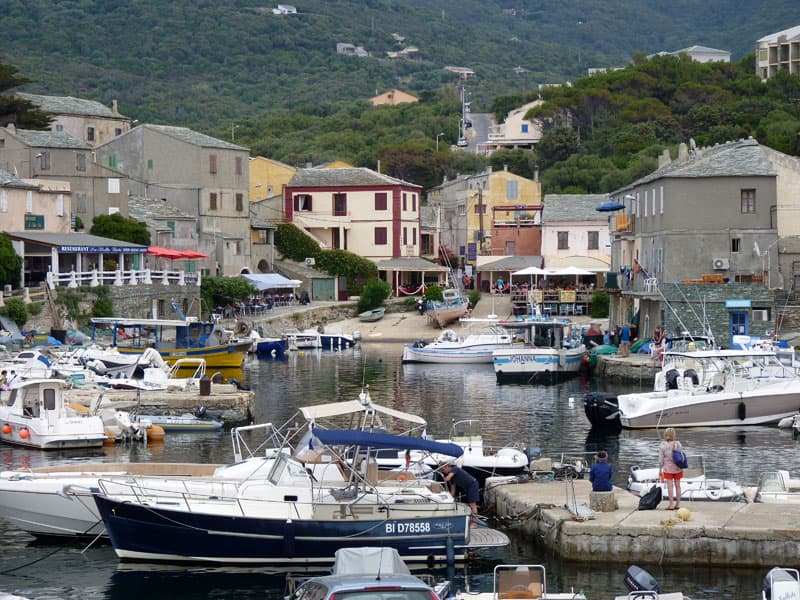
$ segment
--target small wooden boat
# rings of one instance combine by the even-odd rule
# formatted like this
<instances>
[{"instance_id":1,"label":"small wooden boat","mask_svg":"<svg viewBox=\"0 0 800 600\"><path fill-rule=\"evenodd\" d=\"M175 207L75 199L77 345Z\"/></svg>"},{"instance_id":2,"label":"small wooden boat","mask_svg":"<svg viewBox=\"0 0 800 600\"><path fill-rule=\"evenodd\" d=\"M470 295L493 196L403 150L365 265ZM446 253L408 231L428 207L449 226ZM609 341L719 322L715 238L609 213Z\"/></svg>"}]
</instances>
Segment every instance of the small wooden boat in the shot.
<instances>
[{"instance_id":1,"label":"small wooden boat","mask_svg":"<svg viewBox=\"0 0 800 600\"><path fill-rule=\"evenodd\" d=\"M385 313L385 307L379 307L374 309L360 313L358 317L361 322L374 322L382 319Z\"/></svg>"}]
</instances>

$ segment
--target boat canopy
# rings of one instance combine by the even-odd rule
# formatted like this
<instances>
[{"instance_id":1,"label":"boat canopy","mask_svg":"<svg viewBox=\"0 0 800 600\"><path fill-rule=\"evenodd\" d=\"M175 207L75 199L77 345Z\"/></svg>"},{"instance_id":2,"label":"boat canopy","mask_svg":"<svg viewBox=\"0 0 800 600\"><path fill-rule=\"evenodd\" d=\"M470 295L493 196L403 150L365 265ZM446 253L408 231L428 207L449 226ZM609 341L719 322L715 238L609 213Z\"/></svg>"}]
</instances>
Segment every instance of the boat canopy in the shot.
<instances>
[{"instance_id":1,"label":"boat canopy","mask_svg":"<svg viewBox=\"0 0 800 600\"><path fill-rule=\"evenodd\" d=\"M397 435L367 432L360 430L329 430L314 427L312 431L313 435L326 445L356 445L378 449L419 450L459 458L465 450L460 446L452 443L443 443L412 436Z\"/></svg>"},{"instance_id":2,"label":"boat canopy","mask_svg":"<svg viewBox=\"0 0 800 600\"><path fill-rule=\"evenodd\" d=\"M303 407L299 409L301 413L307 421L363 412L371 410L413 423L422 425L426 425L426 420L419 416L379 405L374 404L368 401L364 402L357 400L350 400L352 401L339 402Z\"/></svg>"}]
</instances>

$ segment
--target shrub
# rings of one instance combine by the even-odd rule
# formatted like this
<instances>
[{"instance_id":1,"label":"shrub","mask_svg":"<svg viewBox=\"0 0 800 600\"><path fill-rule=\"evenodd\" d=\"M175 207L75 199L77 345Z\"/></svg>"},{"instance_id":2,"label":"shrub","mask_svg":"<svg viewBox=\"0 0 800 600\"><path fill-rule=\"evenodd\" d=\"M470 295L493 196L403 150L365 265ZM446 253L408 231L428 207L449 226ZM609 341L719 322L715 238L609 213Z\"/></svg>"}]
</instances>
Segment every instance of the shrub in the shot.
<instances>
[{"instance_id":1,"label":"shrub","mask_svg":"<svg viewBox=\"0 0 800 600\"><path fill-rule=\"evenodd\" d=\"M55 299L56 304L60 305L65 308L66 317L76 323L81 316L80 302L84 299L84 294L80 291L63 287L58 289L56 301Z\"/></svg>"},{"instance_id":2,"label":"shrub","mask_svg":"<svg viewBox=\"0 0 800 600\"><path fill-rule=\"evenodd\" d=\"M607 292L603 290L594 290L592 297L590 311L590 316L593 318L607 318L609 314L609 296Z\"/></svg>"},{"instance_id":3,"label":"shrub","mask_svg":"<svg viewBox=\"0 0 800 600\"><path fill-rule=\"evenodd\" d=\"M438 287L440 286L432 285L427 287L424 293L425 300L442 301L443 299L443 295L442 290Z\"/></svg>"},{"instance_id":4,"label":"shrub","mask_svg":"<svg viewBox=\"0 0 800 600\"><path fill-rule=\"evenodd\" d=\"M472 290L469 294L469 305L471 309L474 309L477 304L481 298L481 294L480 290Z\"/></svg>"},{"instance_id":5,"label":"shrub","mask_svg":"<svg viewBox=\"0 0 800 600\"><path fill-rule=\"evenodd\" d=\"M98 298L93 305L92 310L92 317L114 317L114 309L112 300L109 298Z\"/></svg>"},{"instance_id":6,"label":"shrub","mask_svg":"<svg viewBox=\"0 0 800 600\"><path fill-rule=\"evenodd\" d=\"M377 279L373 279L366 282L362 289L358 304L358 312L361 313L381 306L385 299L391 295L391 287L384 281Z\"/></svg>"},{"instance_id":7,"label":"shrub","mask_svg":"<svg viewBox=\"0 0 800 600\"><path fill-rule=\"evenodd\" d=\"M290 223L280 223L276 225L275 240L275 245L279 252L286 257L293 260L300 261L310 257L317 258L321 252L319 244L295 225Z\"/></svg>"},{"instance_id":8,"label":"shrub","mask_svg":"<svg viewBox=\"0 0 800 600\"><path fill-rule=\"evenodd\" d=\"M31 316L36 316L42 313L44 302L34 302L27 306L28 311Z\"/></svg>"},{"instance_id":9,"label":"shrub","mask_svg":"<svg viewBox=\"0 0 800 600\"><path fill-rule=\"evenodd\" d=\"M2 314L8 317L21 329L27 321L29 316L27 308L24 302L21 299L13 298L8 300L2 310Z\"/></svg>"}]
</instances>

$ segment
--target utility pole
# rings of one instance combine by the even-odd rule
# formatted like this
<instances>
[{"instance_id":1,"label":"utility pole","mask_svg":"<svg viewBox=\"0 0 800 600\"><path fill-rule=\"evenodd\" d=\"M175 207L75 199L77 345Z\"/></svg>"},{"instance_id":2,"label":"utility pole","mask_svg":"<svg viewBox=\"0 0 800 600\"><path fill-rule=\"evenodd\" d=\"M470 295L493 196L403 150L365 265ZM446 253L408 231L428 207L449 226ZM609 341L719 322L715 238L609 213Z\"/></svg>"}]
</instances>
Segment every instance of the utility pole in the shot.
<instances>
[{"instance_id":1,"label":"utility pole","mask_svg":"<svg viewBox=\"0 0 800 600\"><path fill-rule=\"evenodd\" d=\"M478 202L479 224L479 238L481 255L485 254L484 253L484 219L483 217L484 213L483 208L484 208L482 196L482 188L479 188L478 193Z\"/></svg>"}]
</instances>

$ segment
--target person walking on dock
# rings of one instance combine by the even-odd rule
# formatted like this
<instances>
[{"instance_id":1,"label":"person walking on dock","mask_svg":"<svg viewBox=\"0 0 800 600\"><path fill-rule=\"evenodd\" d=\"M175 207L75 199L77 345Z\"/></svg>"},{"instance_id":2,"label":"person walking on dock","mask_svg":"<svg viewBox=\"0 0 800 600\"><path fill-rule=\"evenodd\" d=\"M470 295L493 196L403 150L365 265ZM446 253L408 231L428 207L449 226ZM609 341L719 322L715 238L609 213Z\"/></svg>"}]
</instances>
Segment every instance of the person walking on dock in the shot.
<instances>
[{"instance_id":1,"label":"person walking on dock","mask_svg":"<svg viewBox=\"0 0 800 600\"><path fill-rule=\"evenodd\" d=\"M682 469L675 464L673 457L673 451L678 450L683 450L681 443L676 438L676 432L674 428L670 427L665 430L663 439L660 445L659 452L659 466L661 479L665 480L667 485L669 504L666 510L676 510L680 508L681 492L681 479L683 475Z\"/></svg>"}]
</instances>

